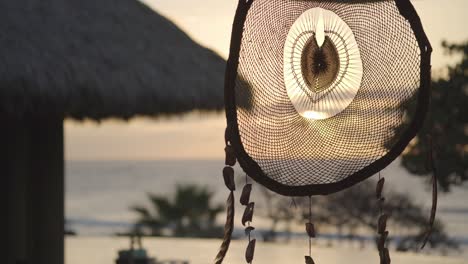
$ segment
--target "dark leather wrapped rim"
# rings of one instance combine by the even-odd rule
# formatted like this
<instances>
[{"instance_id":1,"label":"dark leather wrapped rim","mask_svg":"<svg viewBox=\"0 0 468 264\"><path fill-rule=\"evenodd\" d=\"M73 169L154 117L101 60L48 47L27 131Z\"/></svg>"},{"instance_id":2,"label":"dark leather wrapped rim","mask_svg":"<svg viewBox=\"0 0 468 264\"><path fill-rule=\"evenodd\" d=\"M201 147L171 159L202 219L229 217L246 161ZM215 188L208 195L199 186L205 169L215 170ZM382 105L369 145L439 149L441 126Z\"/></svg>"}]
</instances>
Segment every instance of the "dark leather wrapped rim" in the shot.
<instances>
[{"instance_id":1,"label":"dark leather wrapped rim","mask_svg":"<svg viewBox=\"0 0 468 264\"><path fill-rule=\"evenodd\" d=\"M231 38L230 52L225 75L225 103L227 123L227 139L233 147L240 165L247 174L256 181L271 190L280 194L288 196L301 196L324 195L330 194L347 188L370 177L386 167L402 153L408 144L416 135L424 123L429 104L431 77L431 58L432 48L424 31L419 17L410 0L395 0L396 5L401 15L408 20L415 35L420 51L421 56L420 71L420 84L418 98L415 115L413 119L398 141L388 153L369 165L340 181L326 184L316 184L300 186L291 186L280 183L270 178L265 174L257 163L248 154L244 148L240 137L237 119L237 114L235 98L235 84L239 61L239 56L242 40L244 24L251 5L254 0L239 0L239 2L234 20Z\"/></svg>"}]
</instances>

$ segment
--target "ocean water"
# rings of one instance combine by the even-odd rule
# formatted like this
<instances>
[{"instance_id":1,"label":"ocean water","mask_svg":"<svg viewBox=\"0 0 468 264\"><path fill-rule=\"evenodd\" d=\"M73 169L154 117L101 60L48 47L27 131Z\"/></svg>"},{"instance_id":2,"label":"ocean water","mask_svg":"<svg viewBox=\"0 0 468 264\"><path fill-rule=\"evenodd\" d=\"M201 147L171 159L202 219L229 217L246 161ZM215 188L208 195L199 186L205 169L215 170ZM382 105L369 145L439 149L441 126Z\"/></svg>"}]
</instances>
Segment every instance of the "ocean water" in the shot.
<instances>
[{"instance_id":1,"label":"ocean water","mask_svg":"<svg viewBox=\"0 0 468 264\"><path fill-rule=\"evenodd\" d=\"M142 242L151 257L155 257L158 261L175 260L185 260L192 264L203 264L212 263L220 244L220 240L200 239L149 238ZM128 248L128 241L123 238L109 237L103 238L91 237L79 238L72 237L66 239L66 264L95 264L114 263L118 250ZM347 263L358 264L379 263L378 253L370 248L360 249L358 247L348 246L325 247L320 245L314 245L312 254L316 262L322 264L340 264ZM291 264L304 263L304 255L308 253L307 246L305 242L288 244L270 243L257 243L255 253L254 264ZM391 252L392 263L403 264L464 264L468 262L460 256L440 256L424 254L405 253ZM230 249L224 263L229 264L245 264L244 256L246 241L238 240L232 242Z\"/></svg>"},{"instance_id":2,"label":"ocean water","mask_svg":"<svg viewBox=\"0 0 468 264\"><path fill-rule=\"evenodd\" d=\"M68 227L76 231L79 237L67 239L67 263L111 263L117 248L127 246L127 240L109 236L128 230L136 215L129 210L130 205L147 204L146 193L170 195L178 183L195 183L209 186L215 193L214 202L224 202L228 194L221 175L224 161L218 160L186 161L171 160L169 161L66 161L66 216ZM461 241L468 242L468 192L466 187L458 187L448 194L440 194L438 215L438 219L444 222L450 236ZM155 238L148 241L152 254L160 256L192 256L191 263L209 263L220 241L206 240L180 240ZM386 186L400 192L409 193L416 203L426 206L428 215L431 201L430 189L423 179L410 175L395 162L381 172L386 179ZM282 258L279 249L289 252L285 256L302 256L307 245L290 244L281 246L259 243L259 248L267 251L259 254L267 255L278 247L278 252L274 251L276 262L255 262L258 263L303 263L302 259L291 261ZM319 263L342 263L358 249L344 248L344 254L337 254L337 250L324 247L319 250L327 261ZM463 257L468 261L466 250L463 254L443 262L433 261L435 257L425 258L409 254L397 255L403 261L395 263L463 263L456 260ZM244 242L235 241L233 255L243 255ZM256 218L256 228L269 227L268 220ZM360 251L361 256L374 256L374 251L369 251ZM180 246L185 245L187 249L179 250L171 249L175 245ZM237 178L244 176L240 168L236 168ZM233 258L229 263L245 263ZM102 251L101 255L92 254L93 250ZM96 260L82 259L85 255ZM219 219L220 223L225 219L222 214ZM241 223L238 218L235 223ZM80 252L84 253L80 259ZM239 207L237 212L243 209ZM254 183L254 194L256 186ZM105 258L105 262L100 259Z\"/></svg>"},{"instance_id":3,"label":"ocean water","mask_svg":"<svg viewBox=\"0 0 468 264\"><path fill-rule=\"evenodd\" d=\"M66 166L66 183L65 214L70 226L80 234L89 235L101 235L112 234L118 231L126 230L129 224L135 220L135 216L129 209L132 205L147 204L147 194L152 193L170 196L177 184L192 183L206 185L215 192L214 200L220 202L225 200L227 194L222 179L219 175L222 168L222 161L67 161Z\"/></svg>"}]
</instances>

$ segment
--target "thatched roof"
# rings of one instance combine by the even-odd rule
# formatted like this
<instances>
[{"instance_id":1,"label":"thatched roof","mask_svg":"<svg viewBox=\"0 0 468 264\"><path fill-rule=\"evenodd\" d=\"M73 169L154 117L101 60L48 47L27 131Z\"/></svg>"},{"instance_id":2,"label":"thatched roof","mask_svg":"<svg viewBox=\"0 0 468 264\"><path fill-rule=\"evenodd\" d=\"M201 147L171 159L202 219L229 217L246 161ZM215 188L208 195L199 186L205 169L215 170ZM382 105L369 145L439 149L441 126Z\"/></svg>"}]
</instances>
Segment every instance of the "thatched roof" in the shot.
<instances>
[{"instance_id":1,"label":"thatched roof","mask_svg":"<svg viewBox=\"0 0 468 264\"><path fill-rule=\"evenodd\" d=\"M168 113L177 113L198 109L221 109L223 105L223 82L225 63L220 56L194 42L174 24L137 0L88 0L74 1L52 0L27 0L23 1L0 1L0 113L11 115L36 114L63 114L70 117L79 118L87 117L97 119L113 116L126 118L136 115L156 115Z\"/></svg>"}]
</instances>

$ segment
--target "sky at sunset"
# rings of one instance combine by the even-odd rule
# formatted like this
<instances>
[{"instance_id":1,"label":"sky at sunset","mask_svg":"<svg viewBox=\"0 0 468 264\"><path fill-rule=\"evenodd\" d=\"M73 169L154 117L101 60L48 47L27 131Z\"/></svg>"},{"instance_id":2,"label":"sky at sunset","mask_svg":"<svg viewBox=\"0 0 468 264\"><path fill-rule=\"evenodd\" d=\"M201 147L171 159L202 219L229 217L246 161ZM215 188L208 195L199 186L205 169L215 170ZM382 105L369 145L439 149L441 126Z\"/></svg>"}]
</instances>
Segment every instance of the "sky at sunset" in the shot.
<instances>
[{"instance_id":1,"label":"sky at sunset","mask_svg":"<svg viewBox=\"0 0 468 264\"><path fill-rule=\"evenodd\" d=\"M65 121L65 147L66 159L71 160L141 160L164 159L221 159L223 155L223 137L225 122L223 113L213 114L190 113L182 117L160 119L138 118L134 119L129 122L110 120L99 123L89 121L81 122L69 120ZM149 6L173 21L196 41L207 47L212 49L225 58L228 54L232 20L238 0L143 0ZM434 75L441 74L440 69L445 65L454 61L446 58L440 47L441 40L458 41L468 40L467 22L468 0L414 0L413 2L421 18L427 34L434 48L433 61Z\"/></svg>"}]
</instances>

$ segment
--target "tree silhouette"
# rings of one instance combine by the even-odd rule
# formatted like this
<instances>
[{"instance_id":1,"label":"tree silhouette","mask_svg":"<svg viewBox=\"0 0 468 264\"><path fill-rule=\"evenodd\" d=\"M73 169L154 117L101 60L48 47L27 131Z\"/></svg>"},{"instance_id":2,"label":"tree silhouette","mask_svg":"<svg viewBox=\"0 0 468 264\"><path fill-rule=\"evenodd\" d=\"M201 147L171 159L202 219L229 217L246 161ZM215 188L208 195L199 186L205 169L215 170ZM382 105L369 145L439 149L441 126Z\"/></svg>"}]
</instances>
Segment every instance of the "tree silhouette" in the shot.
<instances>
[{"instance_id":1,"label":"tree silhouette","mask_svg":"<svg viewBox=\"0 0 468 264\"><path fill-rule=\"evenodd\" d=\"M375 192L376 181L372 180L366 180L346 190L327 196L312 197L312 220L320 236L320 230L327 228L336 228L340 236L347 235L350 239L355 235L357 230L366 231L364 234L372 233L377 237L377 222L380 212ZM427 231L429 213L412 201L411 197L405 194L393 191L387 183L384 191L385 201L383 211L390 216L388 221L391 237L398 236L403 239L395 242L399 251L417 251L421 246ZM264 239L271 241L276 241L278 231L289 232L288 227L293 223L302 225L309 220L309 198L297 197L293 200L289 197L280 196L273 193L264 187L258 186L260 195L264 198L264 204L259 204L258 209L259 215L271 221L271 227L267 232L262 234ZM436 221L432 234L428 242L428 247L440 250L458 250L458 244L449 238L442 222ZM278 230L278 224L284 224L285 230Z\"/></svg>"},{"instance_id":2,"label":"tree silhouette","mask_svg":"<svg viewBox=\"0 0 468 264\"><path fill-rule=\"evenodd\" d=\"M418 135L417 139L410 144L402 156L402 164L410 173L418 175L427 175L432 172L427 161L427 156L430 151L431 146L428 135L432 135L432 145L435 158L434 162L437 169L437 174L438 182L444 191L448 191L451 185L458 185L468 179L468 109L467 105L468 101L468 41L462 44L449 44L446 42L441 43L443 47L449 55L461 55L461 60L452 67L448 67L448 77L432 81L431 96L431 105L429 113L424 126Z\"/></svg>"},{"instance_id":3,"label":"tree silhouette","mask_svg":"<svg viewBox=\"0 0 468 264\"><path fill-rule=\"evenodd\" d=\"M341 192L336 193L325 197L317 197L313 205L313 219L318 225L329 226L334 226L351 232L360 227L368 230L374 234L376 234L378 218L380 212L375 193L375 182L371 180L367 180ZM428 212L423 211L421 207L415 204L409 196L401 193L395 192L387 185L384 192L385 200L383 212L389 215L388 223L391 227L389 229L392 236L392 230L396 231L405 237L404 241L397 242L397 246L401 251L419 249L427 230ZM450 248L457 249L457 243L449 239L444 229L443 223L436 221L433 231L433 235L429 238L428 245L432 248ZM305 209L302 214L304 219L308 220L308 209Z\"/></svg>"},{"instance_id":4,"label":"tree silhouette","mask_svg":"<svg viewBox=\"0 0 468 264\"><path fill-rule=\"evenodd\" d=\"M147 208L144 206L134 206L130 209L139 215L139 219L136 224L145 230L149 230L149 235L158 236L162 235L163 229L167 229L171 232L173 236L182 237L218 237L222 235L222 228L216 225L216 216L224 210L224 205L211 206L211 202L214 193L210 191L207 187L202 187L195 185L177 185L175 192L174 197L170 198L154 194L147 194L153 208Z\"/></svg>"},{"instance_id":5,"label":"tree silhouette","mask_svg":"<svg viewBox=\"0 0 468 264\"><path fill-rule=\"evenodd\" d=\"M298 206L293 206L292 201L289 197L285 197L272 192L265 187L258 185L259 193L263 199L263 203L257 206L259 214L259 216L265 217L271 221L271 225L267 232L262 233L263 241L276 241L277 237L278 225L282 223L285 225L285 230L283 230L287 236L286 239L289 240L291 233L291 225L298 220L298 215L297 210L294 209ZM298 199L298 203L302 201L302 199Z\"/></svg>"}]
</instances>

